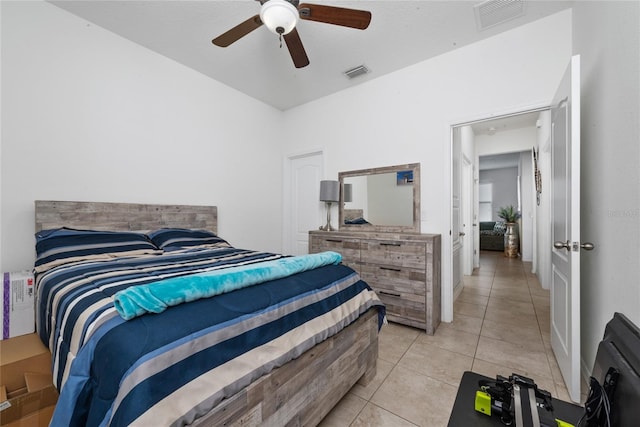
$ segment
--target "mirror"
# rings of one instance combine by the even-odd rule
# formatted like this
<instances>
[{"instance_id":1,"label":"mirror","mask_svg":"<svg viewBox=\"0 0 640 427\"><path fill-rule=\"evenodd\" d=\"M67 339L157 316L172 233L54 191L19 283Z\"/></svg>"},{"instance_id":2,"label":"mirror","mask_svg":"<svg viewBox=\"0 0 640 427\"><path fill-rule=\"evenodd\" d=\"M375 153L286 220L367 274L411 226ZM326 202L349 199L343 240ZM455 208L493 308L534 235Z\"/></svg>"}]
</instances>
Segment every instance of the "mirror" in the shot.
<instances>
[{"instance_id":1,"label":"mirror","mask_svg":"<svg viewBox=\"0 0 640 427\"><path fill-rule=\"evenodd\" d=\"M407 232L420 233L420 165L416 163L402 165L343 172L339 173L340 190L339 219L339 228L354 231Z\"/></svg>"}]
</instances>

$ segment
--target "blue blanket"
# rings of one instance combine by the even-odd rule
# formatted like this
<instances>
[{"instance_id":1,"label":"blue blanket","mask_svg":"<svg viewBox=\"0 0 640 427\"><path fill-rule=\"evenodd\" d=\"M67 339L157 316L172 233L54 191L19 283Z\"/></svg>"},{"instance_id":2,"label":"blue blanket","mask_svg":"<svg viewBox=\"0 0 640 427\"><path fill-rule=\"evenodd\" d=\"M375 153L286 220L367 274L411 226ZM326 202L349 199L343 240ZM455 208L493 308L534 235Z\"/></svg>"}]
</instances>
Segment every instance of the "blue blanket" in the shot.
<instances>
[{"instance_id":1,"label":"blue blanket","mask_svg":"<svg viewBox=\"0 0 640 427\"><path fill-rule=\"evenodd\" d=\"M129 320L146 313L160 313L169 307L188 302L210 297L257 284L286 277L298 273L329 265L338 265L341 261L341 254L334 252L322 252L322 253L283 258L276 260L212 271L167 279L156 282L131 287L116 293L113 298L115 307L123 319Z\"/></svg>"}]
</instances>

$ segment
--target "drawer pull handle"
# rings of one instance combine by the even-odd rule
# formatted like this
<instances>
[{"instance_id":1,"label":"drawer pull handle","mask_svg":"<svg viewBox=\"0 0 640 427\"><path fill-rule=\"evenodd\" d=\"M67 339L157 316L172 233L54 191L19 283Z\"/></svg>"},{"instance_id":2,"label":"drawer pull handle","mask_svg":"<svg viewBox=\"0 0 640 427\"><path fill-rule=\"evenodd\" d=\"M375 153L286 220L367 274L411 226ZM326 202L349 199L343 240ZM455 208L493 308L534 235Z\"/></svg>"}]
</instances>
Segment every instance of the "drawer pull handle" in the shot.
<instances>
[{"instance_id":1,"label":"drawer pull handle","mask_svg":"<svg viewBox=\"0 0 640 427\"><path fill-rule=\"evenodd\" d=\"M398 268L382 267L378 267L382 270L385 270L397 272L401 272L402 270Z\"/></svg>"},{"instance_id":2,"label":"drawer pull handle","mask_svg":"<svg viewBox=\"0 0 640 427\"><path fill-rule=\"evenodd\" d=\"M379 290L381 291L376 291L379 293L385 295L396 297L400 297L401 295L397 293L387 292L389 291L385 291Z\"/></svg>"},{"instance_id":3,"label":"drawer pull handle","mask_svg":"<svg viewBox=\"0 0 640 427\"><path fill-rule=\"evenodd\" d=\"M326 239L327 242L340 243L344 242L342 240L334 239Z\"/></svg>"},{"instance_id":4,"label":"drawer pull handle","mask_svg":"<svg viewBox=\"0 0 640 427\"><path fill-rule=\"evenodd\" d=\"M380 243L381 246L397 246L397 247L401 246L401 243L384 242Z\"/></svg>"}]
</instances>

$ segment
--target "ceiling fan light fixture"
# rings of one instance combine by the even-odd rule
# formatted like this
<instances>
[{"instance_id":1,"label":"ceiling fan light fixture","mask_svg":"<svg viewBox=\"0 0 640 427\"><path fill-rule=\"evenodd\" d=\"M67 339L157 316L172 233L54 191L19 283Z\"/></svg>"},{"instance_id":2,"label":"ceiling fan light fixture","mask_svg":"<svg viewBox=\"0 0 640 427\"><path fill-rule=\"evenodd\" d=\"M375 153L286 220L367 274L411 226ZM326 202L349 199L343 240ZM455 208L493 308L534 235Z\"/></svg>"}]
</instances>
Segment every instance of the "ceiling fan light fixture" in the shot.
<instances>
[{"instance_id":1,"label":"ceiling fan light fixture","mask_svg":"<svg viewBox=\"0 0 640 427\"><path fill-rule=\"evenodd\" d=\"M292 31L295 27L299 17L299 13L295 6L285 0L269 0L262 5L260 12L260 18L267 28L272 32L279 35L285 35Z\"/></svg>"}]
</instances>

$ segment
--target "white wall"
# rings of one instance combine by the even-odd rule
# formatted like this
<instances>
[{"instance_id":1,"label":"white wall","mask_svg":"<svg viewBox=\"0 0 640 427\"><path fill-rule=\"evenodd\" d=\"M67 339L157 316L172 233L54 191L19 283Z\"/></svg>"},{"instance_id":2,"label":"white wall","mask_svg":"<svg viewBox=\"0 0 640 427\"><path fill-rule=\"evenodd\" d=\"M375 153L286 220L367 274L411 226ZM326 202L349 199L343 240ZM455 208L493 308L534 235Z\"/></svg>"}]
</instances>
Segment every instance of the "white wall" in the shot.
<instances>
[{"instance_id":1,"label":"white wall","mask_svg":"<svg viewBox=\"0 0 640 427\"><path fill-rule=\"evenodd\" d=\"M581 235L583 240L595 243L595 250L591 252L582 251L581 274L581 295L582 351L583 371L589 374L594 362L598 343L602 338L606 322L618 311L640 326L640 170L640 60L640 2L574 2L573 53L581 55L581 107L582 113L581 128L582 148Z\"/></svg>"},{"instance_id":2,"label":"white wall","mask_svg":"<svg viewBox=\"0 0 640 427\"><path fill-rule=\"evenodd\" d=\"M518 167L511 167L509 168L504 168L481 170L479 173L479 181L481 184L488 183L492 183L492 221L503 221L498 216L498 210L503 207L513 206L516 210L518 206L517 191Z\"/></svg>"},{"instance_id":3,"label":"white wall","mask_svg":"<svg viewBox=\"0 0 640 427\"><path fill-rule=\"evenodd\" d=\"M34 255L34 199L46 199L183 204L214 204L219 206L219 233L238 247L280 251L282 236L282 148L277 137L282 127L282 113L200 74L44 2L2 2L2 107L1 222L2 271L32 268Z\"/></svg>"},{"instance_id":4,"label":"white wall","mask_svg":"<svg viewBox=\"0 0 640 427\"><path fill-rule=\"evenodd\" d=\"M446 308L451 305L450 174L450 126L511 111L521 111L533 106L548 105L559 82L571 52L571 11L565 11L522 27L454 51L285 112L285 153L321 146L325 147L327 178L336 177L339 171L359 169L415 162L421 162L422 190L421 226L423 231L443 234L443 320L450 321L453 313ZM323 126L314 127L314 132L308 132L309 117L322 117Z\"/></svg>"},{"instance_id":5,"label":"white wall","mask_svg":"<svg viewBox=\"0 0 640 427\"><path fill-rule=\"evenodd\" d=\"M476 150L478 155L481 156L528 151L536 144L537 138L537 130L535 126L530 126L521 128L501 131L497 132L493 135L486 135L484 134L476 136Z\"/></svg>"}]
</instances>

